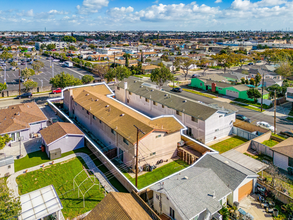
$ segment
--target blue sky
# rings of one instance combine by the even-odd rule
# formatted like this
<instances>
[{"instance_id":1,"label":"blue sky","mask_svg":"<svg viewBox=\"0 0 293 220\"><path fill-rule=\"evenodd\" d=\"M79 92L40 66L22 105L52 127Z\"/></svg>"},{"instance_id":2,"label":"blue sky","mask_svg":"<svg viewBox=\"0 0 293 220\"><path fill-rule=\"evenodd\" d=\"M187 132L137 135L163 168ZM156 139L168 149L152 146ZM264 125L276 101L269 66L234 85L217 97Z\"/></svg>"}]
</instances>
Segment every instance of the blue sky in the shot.
<instances>
[{"instance_id":1,"label":"blue sky","mask_svg":"<svg viewBox=\"0 0 293 220\"><path fill-rule=\"evenodd\" d=\"M42 30L46 27L47 31L71 31L127 30L163 30L202 31L215 30L219 31L228 30L284 30L288 29L293 30L293 4L292 0L206 0L193 1L181 0L173 0L169 1L163 0L123 0L49 0L51 1L43 0L0 0L0 30L27 30L29 31Z\"/></svg>"}]
</instances>

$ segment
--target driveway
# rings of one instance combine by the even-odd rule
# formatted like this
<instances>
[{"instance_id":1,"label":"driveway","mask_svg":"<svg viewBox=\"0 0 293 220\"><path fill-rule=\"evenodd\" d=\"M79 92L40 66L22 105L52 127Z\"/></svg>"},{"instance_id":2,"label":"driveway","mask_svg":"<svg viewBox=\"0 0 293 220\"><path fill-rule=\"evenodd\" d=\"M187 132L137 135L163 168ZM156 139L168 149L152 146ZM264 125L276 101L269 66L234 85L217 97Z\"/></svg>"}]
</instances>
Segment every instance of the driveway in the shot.
<instances>
[{"instance_id":1,"label":"driveway","mask_svg":"<svg viewBox=\"0 0 293 220\"><path fill-rule=\"evenodd\" d=\"M258 200L257 201L257 197L255 194L251 194L245 198L240 202L239 207L243 209L244 211L249 213L253 216L255 220L273 220L273 218L271 214L267 213L266 212L264 208L262 208Z\"/></svg>"}]
</instances>

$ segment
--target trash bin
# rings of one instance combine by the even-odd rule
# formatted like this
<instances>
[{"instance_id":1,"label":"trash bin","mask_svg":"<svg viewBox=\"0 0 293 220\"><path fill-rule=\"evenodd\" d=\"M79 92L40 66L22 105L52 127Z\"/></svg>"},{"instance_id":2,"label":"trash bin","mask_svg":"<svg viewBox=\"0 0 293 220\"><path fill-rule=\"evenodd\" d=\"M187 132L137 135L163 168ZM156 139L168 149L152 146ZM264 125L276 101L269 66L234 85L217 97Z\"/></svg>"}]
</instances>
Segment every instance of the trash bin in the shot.
<instances>
[{"instance_id":1,"label":"trash bin","mask_svg":"<svg viewBox=\"0 0 293 220\"><path fill-rule=\"evenodd\" d=\"M279 210L276 208L274 208L273 211L273 216L276 217L278 216Z\"/></svg>"}]
</instances>

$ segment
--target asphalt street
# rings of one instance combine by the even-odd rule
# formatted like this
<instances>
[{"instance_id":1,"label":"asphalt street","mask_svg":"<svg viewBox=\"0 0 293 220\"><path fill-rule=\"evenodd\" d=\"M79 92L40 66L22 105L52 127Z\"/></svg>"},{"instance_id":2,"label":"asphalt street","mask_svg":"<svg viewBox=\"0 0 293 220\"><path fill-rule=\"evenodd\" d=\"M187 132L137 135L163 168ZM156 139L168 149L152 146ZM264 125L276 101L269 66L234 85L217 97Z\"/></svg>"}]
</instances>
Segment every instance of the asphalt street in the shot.
<instances>
[{"instance_id":1,"label":"asphalt street","mask_svg":"<svg viewBox=\"0 0 293 220\"><path fill-rule=\"evenodd\" d=\"M30 78L37 82L39 87L43 86L47 86L50 85L49 82L51 77L62 72L68 73L74 76L75 77L80 78L84 75L89 74L87 75L92 75L92 73L77 67L68 68L60 65L60 62L52 62L51 67L50 66L50 60L47 60L46 57L41 56L40 62L41 61L45 64L44 68L41 69L41 73L39 75L35 75ZM19 70L13 71L8 69L12 66L8 63L6 63L6 80L8 88L7 90L18 90L19 86L19 81L18 83L19 75ZM28 68L33 68L31 67L33 66L28 63L25 65L20 65L18 66L21 70L27 67ZM4 71L0 71L0 82L4 84ZM23 88L22 83L21 84L21 88Z\"/></svg>"}]
</instances>

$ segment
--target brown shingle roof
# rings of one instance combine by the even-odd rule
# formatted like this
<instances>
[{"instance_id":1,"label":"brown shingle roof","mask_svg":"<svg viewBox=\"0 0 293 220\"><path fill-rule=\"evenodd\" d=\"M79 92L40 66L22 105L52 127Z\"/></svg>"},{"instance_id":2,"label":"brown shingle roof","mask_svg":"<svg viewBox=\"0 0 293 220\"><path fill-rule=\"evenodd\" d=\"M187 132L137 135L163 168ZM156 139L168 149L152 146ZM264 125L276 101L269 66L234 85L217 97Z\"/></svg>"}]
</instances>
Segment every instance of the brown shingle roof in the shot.
<instances>
[{"instance_id":1,"label":"brown shingle roof","mask_svg":"<svg viewBox=\"0 0 293 220\"><path fill-rule=\"evenodd\" d=\"M149 133L155 130L158 131L164 131L170 133L180 131L183 127L175 118L171 117L158 118L153 120L135 111L115 100L104 95L98 93L103 92L105 85L99 85L94 91L92 87L82 87L83 91L79 93L79 95L73 97L74 101L88 111L97 118L102 121L130 142L134 144L136 141L136 128L133 126L135 125L141 129L145 134L139 133L139 140L145 136ZM90 92L88 88L90 88Z\"/></svg>"},{"instance_id":2,"label":"brown shingle roof","mask_svg":"<svg viewBox=\"0 0 293 220\"><path fill-rule=\"evenodd\" d=\"M133 197L130 193L110 192L84 219L85 220L126 220L152 220L152 219Z\"/></svg>"},{"instance_id":3,"label":"brown shingle roof","mask_svg":"<svg viewBox=\"0 0 293 220\"><path fill-rule=\"evenodd\" d=\"M71 123L62 122L58 122L40 131L41 134L47 145L62 137L67 134L76 135L83 135L83 133L79 128L78 130L77 126Z\"/></svg>"},{"instance_id":4,"label":"brown shingle roof","mask_svg":"<svg viewBox=\"0 0 293 220\"><path fill-rule=\"evenodd\" d=\"M16 105L10 106L6 109L1 109L0 112L0 134L3 134L19 130L27 129L29 128L29 124L36 122L44 121L48 119L47 118L44 114L39 108L35 102L30 102L32 103L27 103Z\"/></svg>"},{"instance_id":5,"label":"brown shingle roof","mask_svg":"<svg viewBox=\"0 0 293 220\"><path fill-rule=\"evenodd\" d=\"M273 147L272 150L279 153L289 157L293 158L293 138L291 137L289 137L289 138L281 142Z\"/></svg>"}]
</instances>

